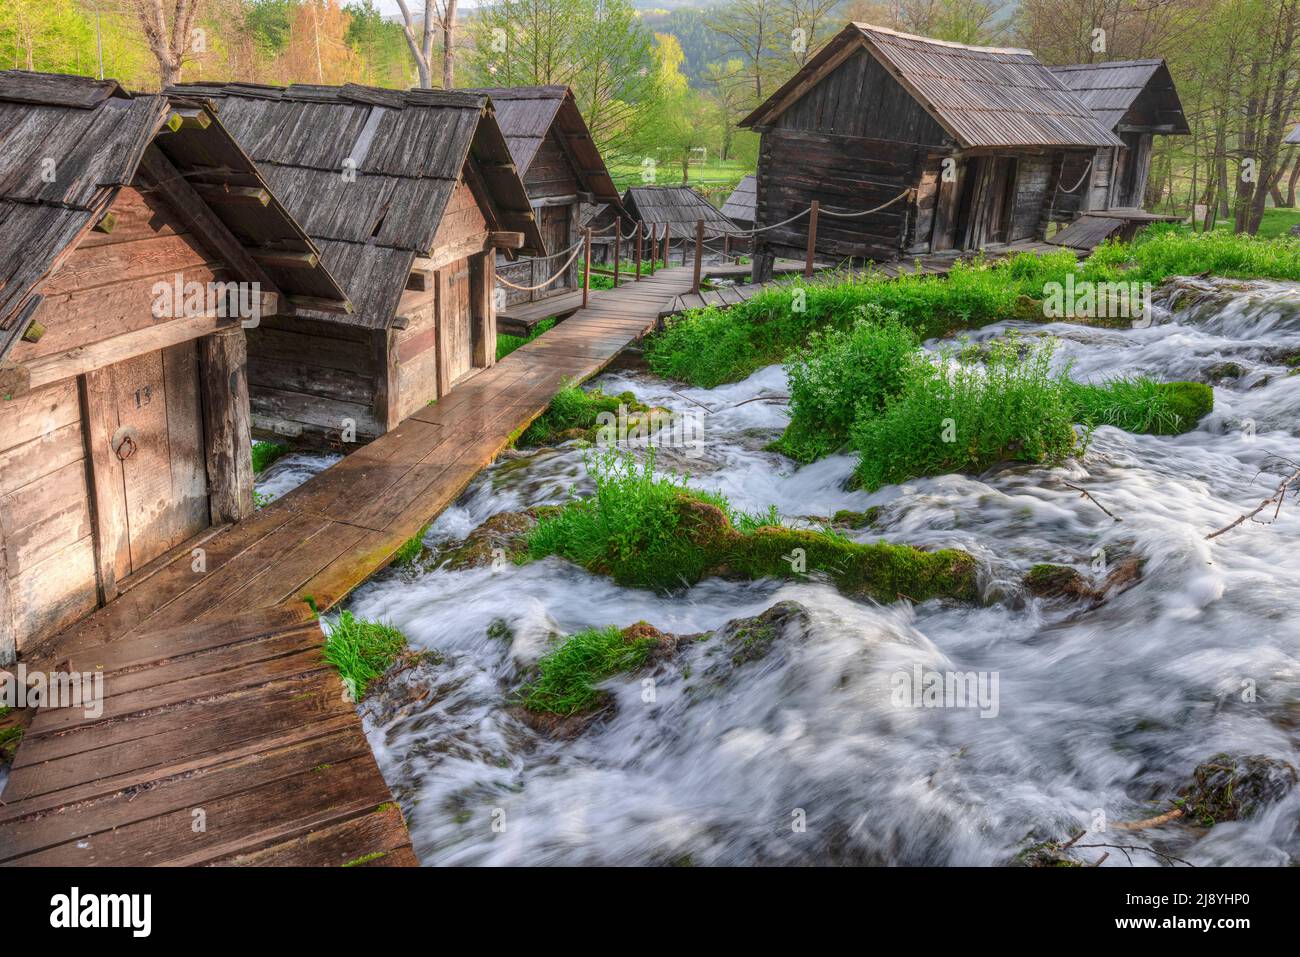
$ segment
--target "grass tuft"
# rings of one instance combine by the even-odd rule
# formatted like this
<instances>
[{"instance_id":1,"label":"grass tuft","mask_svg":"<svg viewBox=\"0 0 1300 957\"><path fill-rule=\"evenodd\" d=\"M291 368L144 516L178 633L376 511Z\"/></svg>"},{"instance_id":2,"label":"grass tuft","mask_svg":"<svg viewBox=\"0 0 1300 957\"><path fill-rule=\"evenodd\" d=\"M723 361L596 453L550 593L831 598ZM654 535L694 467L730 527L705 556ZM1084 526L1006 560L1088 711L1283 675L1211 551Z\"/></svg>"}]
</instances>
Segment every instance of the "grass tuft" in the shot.
<instances>
[{"instance_id":1,"label":"grass tuft","mask_svg":"<svg viewBox=\"0 0 1300 957\"><path fill-rule=\"evenodd\" d=\"M336 667L355 700L360 701L365 695L371 682L382 675L407 648L407 640L400 630L384 623L355 618L350 611L344 610L330 628L324 647L324 658Z\"/></svg>"},{"instance_id":2,"label":"grass tuft","mask_svg":"<svg viewBox=\"0 0 1300 957\"><path fill-rule=\"evenodd\" d=\"M635 670L645 663L657 642L654 637L635 637L627 635L615 625L600 629L590 628L571 636L538 662L536 678L519 690L522 707L531 711L551 713L566 717L591 709L601 699L595 685L615 674Z\"/></svg>"}]
</instances>

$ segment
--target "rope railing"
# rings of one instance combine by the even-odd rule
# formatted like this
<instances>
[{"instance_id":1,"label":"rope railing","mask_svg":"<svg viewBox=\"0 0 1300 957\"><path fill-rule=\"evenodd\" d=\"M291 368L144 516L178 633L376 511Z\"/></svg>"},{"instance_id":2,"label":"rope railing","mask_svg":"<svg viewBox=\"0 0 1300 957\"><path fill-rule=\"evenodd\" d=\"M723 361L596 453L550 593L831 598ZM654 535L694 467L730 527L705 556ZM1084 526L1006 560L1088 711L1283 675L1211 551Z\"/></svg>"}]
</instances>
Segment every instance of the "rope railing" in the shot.
<instances>
[{"instance_id":1,"label":"rope railing","mask_svg":"<svg viewBox=\"0 0 1300 957\"><path fill-rule=\"evenodd\" d=\"M553 276L539 284L531 286L520 286L497 275L497 280L500 284L519 291L529 292L538 291L552 284L565 274L584 244L584 241L580 241L564 252L571 252L569 258Z\"/></svg>"}]
</instances>

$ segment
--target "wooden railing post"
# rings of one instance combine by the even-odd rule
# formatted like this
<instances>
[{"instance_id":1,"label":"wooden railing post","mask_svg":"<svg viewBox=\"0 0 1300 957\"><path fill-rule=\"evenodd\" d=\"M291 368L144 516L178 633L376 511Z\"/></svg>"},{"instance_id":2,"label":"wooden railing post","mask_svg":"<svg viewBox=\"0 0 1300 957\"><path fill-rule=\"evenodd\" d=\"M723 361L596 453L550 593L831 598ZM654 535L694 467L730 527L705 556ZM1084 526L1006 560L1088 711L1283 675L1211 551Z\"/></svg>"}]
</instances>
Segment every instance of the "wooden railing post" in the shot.
<instances>
[{"instance_id":1,"label":"wooden railing post","mask_svg":"<svg viewBox=\"0 0 1300 957\"><path fill-rule=\"evenodd\" d=\"M621 218L615 217L615 230L614 261L613 271L614 275L614 288L617 289L619 285L620 262L622 233L621 232Z\"/></svg>"},{"instance_id":2,"label":"wooden railing post","mask_svg":"<svg viewBox=\"0 0 1300 957\"><path fill-rule=\"evenodd\" d=\"M813 199L811 205L809 220L806 259L804 274L804 278L811 278L813 274L815 246L819 209L819 201Z\"/></svg>"},{"instance_id":3,"label":"wooden railing post","mask_svg":"<svg viewBox=\"0 0 1300 957\"><path fill-rule=\"evenodd\" d=\"M589 296L591 263L592 231L591 227L586 227L584 237L584 252L585 256L584 260L582 304L584 309L588 306Z\"/></svg>"},{"instance_id":4,"label":"wooden railing post","mask_svg":"<svg viewBox=\"0 0 1300 957\"><path fill-rule=\"evenodd\" d=\"M695 249L692 289L692 294L698 294L700 289L704 232L704 219L698 219L696 224Z\"/></svg>"},{"instance_id":5,"label":"wooden railing post","mask_svg":"<svg viewBox=\"0 0 1300 957\"><path fill-rule=\"evenodd\" d=\"M724 233L724 247L723 251L724 257L724 262L729 263L731 258L730 253L730 233Z\"/></svg>"},{"instance_id":6,"label":"wooden railing post","mask_svg":"<svg viewBox=\"0 0 1300 957\"><path fill-rule=\"evenodd\" d=\"M670 228L668 222L663 225L663 262L666 269L669 265L670 245Z\"/></svg>"},{"instance_id":7,"label":"wooden railing post","mask_svg":"<svg viewBox=\"0 0 1300 957\"><path fill-rule=\"evenodd\" d=\"M642 244L643 224L639 220L637 224L635 254L636 259L635 278L636 281L640 281L642 268Z\"/></svg>"}]
</instances>

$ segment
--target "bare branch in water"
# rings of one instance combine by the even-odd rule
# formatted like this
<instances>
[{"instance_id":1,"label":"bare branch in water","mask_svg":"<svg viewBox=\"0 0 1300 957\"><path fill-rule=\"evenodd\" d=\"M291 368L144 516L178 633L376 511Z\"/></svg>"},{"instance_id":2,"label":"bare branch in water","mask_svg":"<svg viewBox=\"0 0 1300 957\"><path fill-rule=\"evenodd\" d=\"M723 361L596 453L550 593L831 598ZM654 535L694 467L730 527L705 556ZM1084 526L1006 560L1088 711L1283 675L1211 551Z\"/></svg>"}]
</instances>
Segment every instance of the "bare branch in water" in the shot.
<instances>
[{"instance_id":1,"label":"bare branch in water","mask_svg":"<svg viewBox=\"0 0 1300 957\"><path fill-rule=\"evenodd\" d=\"M1279 462L1290 466L1294 471L1277 486L1272 495L1265 499L1252 511L1241 515L1231 523L1205 536L1207 540L1215 538L1241 525L1250 520L1270 506L1274 506L1273 519L1260 524L1269 524L1277 519L1288 491L1294 491L1300 496L1300 464L1281 456L1272 456Z\"/></svg>"},{"instance_id":2,"label":"bare branch in water","mask_svg":"<svg viewBox=\"0 0 1300 957\"><path fill-rule=\"evenodd\" d=\"M1082 487L1074 484L1067 481L1063 483L1070 488L1080 492L1081 496L1092 502L1107 515L1117 522L1122 521L1121 517L1116 515L1103 506L1091 493Z\"/></svg>"}]
</instances>

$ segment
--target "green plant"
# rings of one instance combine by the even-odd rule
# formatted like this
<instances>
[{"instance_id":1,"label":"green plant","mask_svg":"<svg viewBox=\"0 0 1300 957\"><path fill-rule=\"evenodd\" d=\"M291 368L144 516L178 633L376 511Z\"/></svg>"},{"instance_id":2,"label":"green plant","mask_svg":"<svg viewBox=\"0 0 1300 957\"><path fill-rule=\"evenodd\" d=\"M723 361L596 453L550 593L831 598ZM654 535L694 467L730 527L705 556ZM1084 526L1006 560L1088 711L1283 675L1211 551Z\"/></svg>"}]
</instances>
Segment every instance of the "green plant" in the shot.
<instances>
[{"instance_id":1,"label":"green plant","mask_svg":"<svg viewBox=\"0 0 1300 957\"><path fill-rule=\"evenodd\" d=\"M394 554L393 564L401 566L410 564L420 556L424 549L424 538L430 527L431 523L426 523L417 534L403 543Z\"/></svg>"},{"instance_id":2,"label":"green plant","mask_svg":"<svg viewBox=\"0 0 1300 957\"><path fill-rule=\"evenodd\" d=\"M1160 383L1145 377L1115 379L1099 385L1068 383L1066 390L1075 420L1092 426L1111 425L1130 432L1163 435L1173 435L1191 431L1213 407L1213 390L1208 385L1192 382Z\"/></svg>"},{"instance_id":3,"label":"green plant","mask_svg":"<svg viewBox=\"0 0 1300 957\"><path fill-rule=\"evenodd\" d=\"M590 628L573 635L537 662L537 676L519 691L520 703L529 710L568 716L590 709L599 699L599 693L593 686L616 673L635 670L644 664L656 643L653 637L629 638L616 625L600 629Z\"/></svg>"},{"instance_id":4,"label":"green plant","mask_svg":"<svg viewBox=\"0 0 1300 957\"><path fill-rule=\"evenodd\" d=\"M877 413L900 394L922 360L917 335L894 313L888 313L874 303L863 307L864 315L847 330L832 327L811 333L807 345L796 350L786 364L790 393L791 420L783 435L773 444L773 448L800 462L811 462L844 446L860 408Z\"/></svg>"},{"instance_id":5,"label":"green plant","mask_svg":"<svg viewBox=\"0 0 1300 957\"><path fill-rule=\"evenodd\" d=\"M371 681L381 676L406 649L407 640L400 630L384 623L355 618L350 611L344 610L336 621L331 624L324 645L324 655L327 661L334 665L356 700L364 698Z\"/></svg>"},{"instance_id":6,"label":"green plant","mask_svg":"<svg viewBox=\"0 0 1300 957\"><path fill-rule=\"evenodd\" d=\"M497 335L496 358L499 361L520 347L534 340L554 327L559 320L554 317L549 317L537 323L529 332L528 336L522 337L501 333Z\"/></svg>"},{"instance_id":7,"label":"green plant","mask_svg":"<svg viewBox=\"0 0 1300 957\"><path fill-rule=\"evenodd\" d=\"M650 411L647 406L637 401L631 392L626 391L616 396L607 395L599 389L586 391L572 383L567 383L553 398L546 411L517 437L517 444L527 447L547 444L556 441L564 434L576 429L592 430L597 426L599 417L603 413L617 415L621 405L629 412L629 427L635 427L638 415Z\"/></svg>"},{"instance_id":8,"label":"green plant","mask_svg":"<svg viewBox=\"0 0 1300 957\"><path fill-rule=\"evenodd\" d=\"M1066 372L1053 373L1050 368L1055 341L1046 338L1026 345L1014 334L991 344L982 364L972 350L941 353L942 365L914 378L904 394L879 414L864 409L853 427L852 441L859 454L857 477L868 490L922 476L959 472L977 472L1005 459L1055 465L1074 452L1076 442Z\"/></svg>"},{"instance_id":9,"label":"green plant","mask_svg":"<svg viewBox=\"0 0 1300 957\"><path fill-rule=\"evenodd\" d=\"M888 601L906 596L920 602L937 596L975 601L974 560L967 554L954 550L923 552L906 545L856 543L839 534L782 527L774 508L756 516L738 512L722 496L689 488L681 475L654 476L652 455L643 463L614 451L588 457L587 466L597 484L594 496L575 500L539 522L527 539L531 558L558 555L625 585L666 591L690 585L710 575L752 579L805 577L807 569L827 574L845 593Z\"/></svg>"},{"instance_id":10,"label":"green plant","mask_svg":"<svg viewBox=\"0 0 1300 957\"><path fill-rule=\"evenodd\" d=\"M251 446L252 464L254 474L259 474L275 461L290 451L288 447L280 443L267 441L254 441Z\"/></svg>"}]
</instances>

